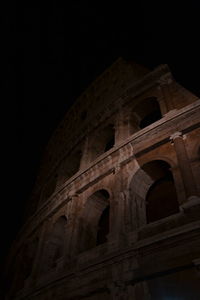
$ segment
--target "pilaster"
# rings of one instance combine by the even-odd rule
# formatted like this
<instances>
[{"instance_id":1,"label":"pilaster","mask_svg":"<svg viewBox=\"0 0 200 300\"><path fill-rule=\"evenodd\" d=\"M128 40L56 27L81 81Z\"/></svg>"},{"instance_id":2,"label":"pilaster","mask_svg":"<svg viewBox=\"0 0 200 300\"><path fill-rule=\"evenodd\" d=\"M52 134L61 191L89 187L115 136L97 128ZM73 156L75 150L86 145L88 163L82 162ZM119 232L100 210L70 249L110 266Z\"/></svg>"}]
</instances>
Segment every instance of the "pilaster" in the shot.
<instances>
[{"instance_id":1,"label":"pilaster","mask_svg":"<svg viewBox=\"0 0 200 300\"><path fill-rule=\"evenodd\" d=\"M178 162L179 167L180 169L183 182L185 190L186 196L188 198L191 196L195 196L197 195L197 191L192 171L190 163L186 149L184 141L184 137L181 132L175 132L170 138L174 147L176 154Z\"/></svg>"}]
</instances>

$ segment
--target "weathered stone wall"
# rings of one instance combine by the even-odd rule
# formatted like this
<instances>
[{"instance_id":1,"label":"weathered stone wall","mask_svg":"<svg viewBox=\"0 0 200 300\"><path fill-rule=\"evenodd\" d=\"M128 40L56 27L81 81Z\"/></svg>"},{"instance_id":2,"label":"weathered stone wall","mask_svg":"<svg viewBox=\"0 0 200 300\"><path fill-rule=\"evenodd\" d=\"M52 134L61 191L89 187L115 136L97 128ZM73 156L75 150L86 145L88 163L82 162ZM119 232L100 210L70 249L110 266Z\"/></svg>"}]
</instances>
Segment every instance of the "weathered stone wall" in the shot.
<instances>
[{"instance_id":1,"label":"weathered stone wall","mask_svg":"<svg viewBox=\"0 0 200 300\"><path fill-rule=\"evenodd\" d=\"M128 65L120 59L95 82L80 98L67 114L65 119L50 141L47 150L47 157L44 161L32 199L35 209L14 243L8 263L8 275L13 273L8 299L14 297L17 299L159 299L167 289L168 284L188 281L188 296L193 288L195 296L198 291L198 278L196 274L199 268L200 232L200 183L200 138L200 100L178 85L173 79L166 65L148 73L136 65ZM147 220L148 203L147 199L150 191L159 191L154 197L161 209L167 203L161 203L168 192L159 187L174 187L173 192L177 199L177 209L163 217L158 218L152 222ZM106 242L97 245L96 241L99 230L101 215L109 205L109 233L105 235ZM26 251L26 268L18 257L23 257ZM16 276L21 269L20 283ZM181 292L173 290L174 295Z\"/></svg>"}]
</instances>

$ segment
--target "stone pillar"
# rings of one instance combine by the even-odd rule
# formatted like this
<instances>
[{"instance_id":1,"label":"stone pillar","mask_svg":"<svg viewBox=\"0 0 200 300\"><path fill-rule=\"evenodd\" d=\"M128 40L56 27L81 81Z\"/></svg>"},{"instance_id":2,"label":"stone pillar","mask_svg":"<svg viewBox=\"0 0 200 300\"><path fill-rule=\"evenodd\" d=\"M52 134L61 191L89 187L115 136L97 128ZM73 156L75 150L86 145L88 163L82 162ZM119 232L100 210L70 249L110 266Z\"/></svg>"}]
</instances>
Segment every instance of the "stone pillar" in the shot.
<instances>
[{"instance_id":1,"label":"stone pillar","mask_svg":"<svg viewBox=\"0 0 200 300\"><path fill-rule=\"evenodd\" d=\"M120 168L120 164L115 167L115 175L114 180L115 188L113 197L115 198L110 201L110 202L115 204L115 208L114 213L113 220L118 220L118 222L114 222L115 226L114 231L115 229L116 238L120 234L124 234L125 230L126 205L127 197L125 190L126 188L126 182L124 168Z\"/></svg>"},{"instance_id":2,"label":"stone pillar","mask_svg":"<svg viewBox=\"0 0 200 300\"><path fill-rule=\"evenodd\" d=\"M195 196L197 195L197 191L193 175L190 163L185 146L182 134L181 132L175 132L170 138L171 141L172 139L172 145L173 143L176 153L178 162L181 173L182 178L185 190L186 195L186 199L187 198L191 196Z\"/></svg>"},{"instance_id":3,"label":"stone pillar","mask_svg":"<svg viewBox=\"0 0 200 300\"><path fill-rule=\"evenodd\" d=\"M70 213L68 219L68 223L67 228L68 228L67 232L68 240L68 244L66 250L67 253L65 259L67 263L69 259L70 261L72 257L76 256L79 251L79 236L80 222L78 214L78 196L77 194L69 195L71 204L70 209Z\"/></svg>"},{"instance_id":4,"label":"stone pillar","mask_svg":"<svg viewBox=\"0 0 200 300\"><path fill-rule=\"evenodd\" d=\"M107 234L108 244L108 249L111 253L120 247L120 245L125 245L125 238L123 230L123 211L122 212L120 208L123 210L123 206L122 202L120 205L119 201L113 200L115 199L110 199L111 206L110 209L110 231L108 235ZM118 222L115 222L115 220L118 220Z\"/></svg>"},{"instance_id":5,"label":"stone pillar","mask_svg":"<svg viewBox=\"0 0 200 300\"><path fill-rule=\"evenodd\" d=\"M163 117L168 111L165 99L163 95L162 95L158 98L157 99L157 100L159 104L160 110ZM158 89L161 91L161 87L159 85Z\"/></svg>"},{"instance_id":6,"label":"stone pillar","mask_svg":"<svg viewBox=\"0 0 200 300\"><path fill-rule=\"evenodd\" d=\"M113 191L113 198L110 198L110 231L108 237L108 247L111 252L112 252L115 247L115 249L122 246L121 245L126 245L125 236L125 225L124 221L125 215L125 200L123 191L125 188L125 184L123 174L123 172L119 164L115 168L115 173L113 185L116 187Z\"/></svg>"},{"instance_id":7,"label":"stone pillar","mask_svg":"<svg viewBox=\"0 0 200 300\"><path fill-rule=\"evenodd\" d=\"M158 80L159 86L160 87L163 97L163 102L165 103L160 103L160 107L162 114L164 114L174 109L173 96L172 85L173 81L171 75L172 74L168 74L160 78L159 82Z\"/></svg>"},{"instance_id":8,"label":"stone pillar","mask_svg":"<svg viewBox=\"0 0 200 300\"><path fill-rule=\"evenodd\" d=\"M118 144L119 144L126 140L130 135L139 130L137 116L135 116L131 114L131 111L126 110L122 110L121 107L116 121L115 132L115 143Z\"/></svg>"},{"instance_id":9,"label":"stone pillar","mask_svg":"<svg viewBox=\"0 0 200 300\"><path fill-rule=\"evenodd\" d=\"M181 205L185 202L185 191L182 178L178 165L173 167L172 167L169 169L171 172L172 173L175 187L177 196L177 200L180 206Z\"/></svg>"},{"instance_id":10,"label":"stone pillar","mask_svg":"<svg viewBox=\"0 0 200 300\"><path fill-rule=\"evenodd\" d=\"M115 142L116 144L120 144L122 142L127 138L129 137L129 128L128 119L127 115L125 118L125 113L120 108L120 110L117 117L115 128Z\"/></svg>"},{"instance_id":11,"label":"stone pillar","mask_svg":"<svg viewBox=\"0 0 200 300\"><path fill-rule=\"evenodd\" d=\"M124 208L124 224L125 232L129 232L132 231L133 227L133 221L132 223L134 216L133 218L130 200L130 193L128 189L127 188L122 191L121 194L121 198L123 202Z\"/></svg>"}]
</instances>

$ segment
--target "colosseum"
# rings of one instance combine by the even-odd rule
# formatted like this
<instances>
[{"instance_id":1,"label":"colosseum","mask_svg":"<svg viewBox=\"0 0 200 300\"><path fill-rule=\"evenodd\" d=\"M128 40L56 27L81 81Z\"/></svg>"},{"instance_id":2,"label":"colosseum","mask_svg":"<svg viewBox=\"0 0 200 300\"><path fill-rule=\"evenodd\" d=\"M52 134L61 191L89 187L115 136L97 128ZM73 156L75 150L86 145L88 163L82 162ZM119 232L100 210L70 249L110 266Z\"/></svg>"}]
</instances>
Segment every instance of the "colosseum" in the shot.
<instances>
[{"instance_id":1,"label":"colosseum","mask_svg":"<svg viewBox=\"0 0 200 300\"><path fill-rule=\"evenodd\" d=\"M139 65L120 58L94 81L68 110L63 120L55 130L48 144L30 200L29 212L25 223L12 246L8 260L6 274L9 285L6 299L27 300L107 300L111 299L138 300L167 300L171 299L200 300L200 99L176 82L167 65L161 65L151 71Z\"/></svg>"}]
</instances>

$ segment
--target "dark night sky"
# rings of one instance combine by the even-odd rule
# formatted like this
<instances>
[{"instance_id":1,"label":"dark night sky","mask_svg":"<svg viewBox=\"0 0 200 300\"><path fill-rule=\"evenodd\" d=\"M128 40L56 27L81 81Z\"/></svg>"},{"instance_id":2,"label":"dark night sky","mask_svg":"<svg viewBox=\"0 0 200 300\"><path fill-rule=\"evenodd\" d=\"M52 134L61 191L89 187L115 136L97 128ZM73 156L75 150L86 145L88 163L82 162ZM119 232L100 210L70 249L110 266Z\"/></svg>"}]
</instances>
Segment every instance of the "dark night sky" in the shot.
<instances>
[{"instance_id":1,"label":"dark night sky","mask_svg":"<svg viewBox=\"0 0 200 300\"><path fill-rule=\"evenodd\" d=\"M8 37L6 61L7 65L7 108L4 126L6 134L6 151L8 155L7 162L9 161L6 178L6 198L2 200L2 212L5 218L1 218L4 244L1 250L3 258L22 221L22 208L29 195L34 183L39 161L45 145L53 130L75 99L104 69L110 65L120 56L152 68L163 63L167 63L177 81L200 97L199 73L200 61L200 47L198 43L200 26L199 21L200 6L197 1L187 1L179 6L174 4L168 5L169 1L161 1L152 6L152 1L132 1L132 8L129 2L122 1L118 4L109 5L102 1L49 1L47 6L31 1L20 7L9 8L5 21L5 32Z\"/></svg>"}]
</instances>

